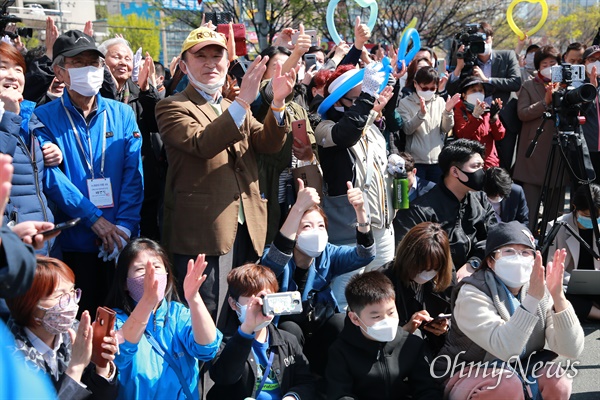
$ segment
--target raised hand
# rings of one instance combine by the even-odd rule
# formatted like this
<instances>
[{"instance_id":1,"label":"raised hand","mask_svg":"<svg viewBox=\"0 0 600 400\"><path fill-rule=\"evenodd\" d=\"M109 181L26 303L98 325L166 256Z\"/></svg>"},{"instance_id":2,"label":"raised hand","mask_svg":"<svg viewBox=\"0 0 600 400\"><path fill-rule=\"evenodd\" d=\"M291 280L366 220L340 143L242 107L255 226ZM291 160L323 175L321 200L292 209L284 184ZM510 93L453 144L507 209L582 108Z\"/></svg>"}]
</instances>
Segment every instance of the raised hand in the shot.
<instances>
[{"instance_id":1,"label":"raised hand","mask_svg":"<svg viewBox=\"0 0 600 400\"><path fill-rule=\"evenodd\" d=\"M419 95L420 107L420 112L422 116L428 115L427 114L427 110L425 100L421 97Z\"/></svg>"},{"instance_id":2,"label":"raised hand","mask_svg":"<svg viewBox=\"0 0 600 400\"><path fill-rule=\"evenodd\" d=\"M365 42L366 44L371 37L371 33L370 30L366 24L361 24L360 16L357 16L355 22L354 33L355 37L355 41L354 45L356 49L361 50L363 49Z\"/></svg>"},{"instance_id":3,"label":"raised hand","mask_svg":"<svg viewBox=\"0 0 600 400\"><path fill-rule=\"evenodd\" d=\"M359 210L364 209L364 198L362 190L358 187L354 188L352 182L348 181L347 184L347 189L348 187L347 194L349 203L353 206L355 210Z\"/></svg>"},{"instance_id":4,"label":"raised hand","mask_svg":"<svg viewBox=\"0 0 600 400\"><path fill-rule=\"evenodd\" d=\"M303 214L307 210L316 205L320 203L320 197L318 193L315 188L309 187L305 187L303 179L297 179L298 185L298 190L296 202L295 202L293 207L297 208L297 210Z\"/></svg>"},{"instance_id":5,"label":"raised hand","mask_svg":"<svg viewBox=\"0 0 600 400\"><path fill-rule=\"evenodd\" d=\"M155 70L154 61L147 51L146 56L143 63L140 68L138 78L138 84L141 90L145 91L149 90L150 82L152 79L152 75L155 75Z\"/></svg>"},{"instance_id":6,"label":"raised hand","mask_svg":"<svg viewBox=\"0 0 600 400\"><path fill-rule=\"evenodd\" d=\"M312 65L309 69L304 71L304 76L302 82L304 85L308 86L311 82L313 78L316 74L317 73L316 68L316 64ZM300 68L305 68L304 65Z\"/></svg>"},{"instance_id":7,"label":"raised hand","mask_svg":"<svg viewBox=\"0 0 600 400\"><path fill-rule=\"evenodd\" d=\"M208 264L205 260L205 254L199 254L194 262L191 258L188 262L187 271L183 284L184 293L187 303L192 303L197 302L200 298L199 290L207 277L204 272Z\"/></svg>"},{"instance_id":8,"label":"raised hand","mask_svg":"<svg viewBox=\"0 0 600 400\"><path fill-rule=\"evenodd\" d=\"M141 298L140 302L148 305L150 309L154 309L158 303L160 298L159 293L159 287L158 281L155 276L155 269L153 265L151 260L148 260L145 266L145 272L143 286L144 292Z\"/></svg>"},{"instance_id":9,"label":"raised hand","mask_svg":"<svg viewBox=\"0 0 600 400\"><path fill-rule=\"evenodd\" d=\"M244 101L248 104L252 104L257 97L261 81L267 67L265 67L270 57L261 57L260 54L248 68L244 76L244 78L240 87L240 93L238 97L243 101ZM279 67L279 71L281 71L281 67Z\"/></svg>"},{"instance_id":10,"label":"raised hand","mask_svg":"<svg viewBox=\"0 0 600 400\"><path fill-rule=\"evenodd\" d=\"M477 100L477 103L474 108L472 114L475 118L480 118L484 113L486 111L487 105L486 103L479 100Z\"/></svg>"},{"instance_id":11,"label":"raised hand","mask_svg":"<svg viewBox=\"0 0 600 400\"><path fill-rule=\"evenodd\" d=\"M92 352L93 330L92 326L90 325L91 319L88 311L86 309L82 314L77 331L76 333L71 327L68 332L70 336L72 345L71 358L67 370L64 372L76 381L80 383L82 374L86 366L90 363Z\"/></svg>"},{"instance_id":12,"label":"raised hand","mask_svg":"<svg viewBox=\"0 0 600 400\"><path fill-rule=\"evenodd\" d=\"M393 88L390 86L386 86L382 92L378 95L378 97L375 101L375 103L373 109L375 112L379 113L384 109L388 102L393 96Z\"/></svg>"},{"instance_id":13,"label":"raised hand","mask_svg":"<svg viewBox=\"0 0 600 400\"><path fill-rule=\"evenodd\" d=\"M234 31L233 26L233 22L229 22L227 42L227 48L229 59L230 62L234 61L237 57L236 52L236 47Z\"/></svg>"},{"instance_id":14,"label":"raised hand","mask_svg":"<svg viewBox=\"0 0 600 400\"><path fill-rule=\"evenodd\" d=\"M274 317L273 315L265 316L262 311L263 301L262 297L268 293L267 291L260 291L257 295L253 295L248 302L247 307L245 319L241 326L241 328L244 333L251 334L255 331L257 326L267 321L272 321Z\"/></svg>"},{"instance_id":15,"label":"raised hand","mask_svg":"<svg viewBox=\"0 0 600 400\"><path fill-rule=\"evenodd\" d=\"M554 300L556 299L563 295L564 295L563 288L564 264L566 257L567 253L565 249L557 249L554 254L553 261L547 263L546 270L546 286Z\"/></svg>"},{"instance_id":16,"label":"raised hand","mask_svg":"<svg viewBox=\"0 0 600 400\"><path fill-rule=\"evenodd\" d=\"M275 71L272 79L273 95L273 105L277 107L283 107L285 103L285 100L289 94L291 94L294 88L296 80L296 72L293 68L285 74L282 74L282 65L278 63L275 68ZM244 77L245 82L245 76Z\"/></svg>"},{"instance_id":17,"label":"raised hand","mask_svg":"<svg viewBox=\"0 0 600 400\"><path fill-rule=\"evenodd\" d=\"M47 16L46 23L46 37L45 41L46 51L46 56L52 60L53 56L52 50L55 42L59 35L59 31L54 22L53 18Z\"/></svg>"},{"instance_id":18,"label":"raised hand","mask_svg":"<svg viewBox=\"0 0 600 400\"><path fill-rule=\"evenodd\" d=\"M92 37L93 37L94 33L93 26L93 22L91 21L87 21L85 24L83 32L88 35Z\"/></svg>"},{"instance_id":19,"label":"raised hand","mask_svg":"<svg viewBox=\"0 0 600 400\"><path fill-rule=\"evenodd\" d=\"M542 261L541 253L538 251L536 251L536 255L532 272L530 278L530 285L528 290L528 294L537 299L540 300L544 297L546 285L544 273L545 271ZM560 284L562 285L562 279Z\"/></svg>"},{"instance_id":20,"label":"raised hand","mask_svg":"<svg viewBox=\"0 0 600 400\"><path fill-rule=\"evenodd\" d=\"M461 98L460 94L458 93L457 93L451 97L450 96L446 102L445 108L447 112L452 112L455 106L460 102Z\"/></svg>"},{"instance_id":21,"label":"raised hand","mask_svg":"<svg viewBox=\"0 0 600 400\"><path fill-rule=\"evenodd\" d=\"M312 44L312 39L310 35L306 35L305 32L304 25L300 22L299 29L299 35L293 51L295 53L301 58L310 48Z\"/></svg>"}]
</instances>

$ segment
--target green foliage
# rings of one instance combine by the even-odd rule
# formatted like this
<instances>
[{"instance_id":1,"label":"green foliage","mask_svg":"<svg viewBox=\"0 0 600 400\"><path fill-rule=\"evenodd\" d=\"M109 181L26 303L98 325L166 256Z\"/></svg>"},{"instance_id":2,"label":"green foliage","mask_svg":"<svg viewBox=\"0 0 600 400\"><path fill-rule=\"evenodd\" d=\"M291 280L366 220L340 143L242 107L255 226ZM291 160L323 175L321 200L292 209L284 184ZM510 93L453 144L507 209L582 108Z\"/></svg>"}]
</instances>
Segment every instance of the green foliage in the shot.
<instances>
[{"instance_id":1,"label":"green foliage","mask_svg":"<svg viewBox=\"0 0 600 400\"><path fill-rule=\"evenodd\" d=\"M140 47L142 47L145 55L146 50L157 61L160 51L160 28L154 20L141 17L135 14L131 14L125 17L119 15L108 17L109 34L112 38L115 34L120 34L130 43L131 47L134 52Z\"/></svg>"},{"instance_id":2,"label":"green foliage","mask_svg":"<svg viewBox=\"0 0 600 400\"><path fill-rule=\"evenodd\" d=\"M102 5L96 4L95 9L96 7L96 20L103 20L108 18L108 14L107 7L106 5Z\"/></svg>"}]
</instances>

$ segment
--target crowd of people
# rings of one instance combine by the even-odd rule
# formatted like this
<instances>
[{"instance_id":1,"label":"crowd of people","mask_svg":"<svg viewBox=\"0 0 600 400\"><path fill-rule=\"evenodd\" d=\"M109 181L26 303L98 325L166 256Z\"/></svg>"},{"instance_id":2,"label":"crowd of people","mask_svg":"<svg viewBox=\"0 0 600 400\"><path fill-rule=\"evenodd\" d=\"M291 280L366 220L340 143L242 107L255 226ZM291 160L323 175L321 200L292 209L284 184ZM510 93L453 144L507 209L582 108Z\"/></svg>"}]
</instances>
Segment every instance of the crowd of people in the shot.
<instances>
[{"instance_id":1,"label":"crowd of people","mask_svg":"<svg viewBox=\"0 0 600 400\"><path fill-rule=\"evenodd\" d=\"M600 320L600 294L572 294L565 290L574 269L600 270L598 260L585 248L595 249L600 197L593 170L600 171L599 118L600 46L572 43L563 54L553 46L520 43L515 50L493 50L494 29L486 22L478 24L485 48L470 66L459 56L450 71L432 49L422 47L406 66L392 48L377 44L370 50L371 30L357 18L352 43L341 42L330 51L323 50L304 29L285 29L252 61L237 57L233 29L225 36L209 23L191 31L181 46L181 54L167 68L149 56L137 60L126 38L118 36L96 45L91 26L61 33L48 17L45 46L28 51L7 39L0 42L0 192L3 223L0 233L0 311L7 326L0 326L1 363L15 365L13 383L0 388L0 397L22 398L24 379L38 380L36 398L205 399L299 400L304 399L569 399L573 382L568 376L548 373L560 356L576 360L584 350L582 320ZM554 182L553 193L563 205L569 192L572 213L549 215L558 226L547 256L536 249L539 204L544 198L548 158L559 128L549 123L531 158L525 155L545 114L556 112L557 95L566 85L553 81L553 65L584 65L585 81L596 93L577 107L586 120L577 134L589 156L588 167L572 166L577 182ZM273 315L265 312L267 295L296 291L303 312ZM401 180L406 178L409 207L397 207ZM542 367L524 372L516 364L533 359ZM115 311L109 326L95 313ZM316 64L307 67L306 56L315 54Z\"/></svg>"}]
</instances>

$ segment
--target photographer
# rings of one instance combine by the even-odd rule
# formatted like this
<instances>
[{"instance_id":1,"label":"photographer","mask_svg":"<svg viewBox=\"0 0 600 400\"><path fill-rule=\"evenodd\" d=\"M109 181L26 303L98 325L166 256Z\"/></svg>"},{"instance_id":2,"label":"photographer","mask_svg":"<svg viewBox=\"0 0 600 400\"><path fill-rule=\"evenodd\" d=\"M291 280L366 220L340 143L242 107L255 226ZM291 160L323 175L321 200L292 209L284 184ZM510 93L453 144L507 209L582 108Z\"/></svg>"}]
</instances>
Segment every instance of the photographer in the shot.
<instances>
[{"instance_id":1,"label":"photographer","mask_svg":"<svg viewBox=\"0 0 600 400\"><path fill-rule=\"evenodd\" d=\"M310 372L308 362L296 338L291 334L279 329L272 324L273 316L265 316L262 309L263 301L262 296L268 293L277 293L279 285L272 270L264 266L252 264L247 264L231 270L226 278L229 288L228 304L237 313L240 325L233 336L222 345L210 369L210 375L215 384L208 394L207 399L239 399L251 397L256 399L289 400L314 399L315 394L315 382Z\"/></svg>"},{"instance_id":2,"label":"photographer","mask_svg":"<svg viewBox=\"0 0 600 400\"><path fill-rule=\"evenodd\" d=\"M600 150L599 131L600 109L598 95L597 95L593 102L585 103L582 107L582 115L586 117L586 122L582 126L583 132L589 151L592 164L596 173L596 184L600 181L598 177L600 174ZM583 54L583 58L586 72L586 78L585 82L589 82L595 87L597 92L600 81L600 46L594 45L587 48Z\"/></svg>"},{"instance_id":3,"label":"photographer","mask_svg":"<svg viewBox=\"0 0 600 400\"><path fill-rule=\"evenodd\" d=\"M543 135L540 136L535 152L529 159L525 155L529 145L535 136L537 128L541 125L543 113L551 110L552 102L552 93L558 89L558 85L551 82L551 66L560 64L560 53L554 46L545 46L536 52L534 59L534 65L537 72L535 78L524 83L518 101L518 117L523 123L522 131L519 142L513 178L521 182L524 190L529 210L533 213L535 212L541 191L547 164L547 158L550 153L553 136L557 133L553 123L546 123ZM536 220L535 216L531 219L531 223Z\"/></svg>"},{"instance_id":4,"label":"photographer","mask_svg":"<svg viewBox=\"0 0 600 400\"><path fill-rule=\"evenodd\" d=\"M475 53L481 49L481 42L470 42L467 50L464 42L458 49L456 67L454 71L450 76L447 88L448 94L458 93L460 85L465 78L472 75L494 87L494 96L500 98L503 104L507 105L510 98L516 95L512 92L517 92L521 87L521 74L518 61L513 50L492 51L493 37L493 28L487 23L482 21L479 25L478 33L485 34L482 52ZM514 149L519 133L518 128L506 124L506 138L498 143L498 151L501 165L507 169L511 166ZM512 117L508 115L509 107L500 116L503 121ZM492 98L487 96L486 103L491 104ZM469 37L469 41L475 37L474 32Z\"/></svg>"}]
</instances>

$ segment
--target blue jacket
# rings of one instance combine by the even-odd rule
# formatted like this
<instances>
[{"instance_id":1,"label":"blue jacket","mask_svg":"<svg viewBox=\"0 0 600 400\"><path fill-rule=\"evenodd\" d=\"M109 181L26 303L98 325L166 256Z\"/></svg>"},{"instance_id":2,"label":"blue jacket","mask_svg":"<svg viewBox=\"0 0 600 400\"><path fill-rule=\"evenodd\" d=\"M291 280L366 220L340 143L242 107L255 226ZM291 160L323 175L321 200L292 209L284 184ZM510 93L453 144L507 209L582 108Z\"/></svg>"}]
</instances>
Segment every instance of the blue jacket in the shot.
<instances>
[{"instance_id":1,"label":"blue jacket","mask_svg":"<svg viewBox=\"0 0 600 400\"><path fill-rule=\"evenodd\" d=\"M327 287L335 277L367 265L375 258L375 246L372 241L368 248L360 244L353 246L339 246L328 243L320 256L314 259L309 269L306 284L302 294L302 301L306 301L311 290L321 291L317 296L318 302L331 303L338 307L337 301L330 287ZM262 265L269 267L273 270L279 282L281 292L299 290L294 278L294 273L296 266L293 256L294 241L288 239L278 234L272 245L266 248L261 261Z\"/></svg>"},{"instance_id":2,"label":"blue jacket","mask_svg":"<svg viewBox=\"0 0 600 400\"><path fill-rule=\"evenodd\" d=\"M44 183L44 190L49 199L56 203L58 209L56 220L60 222L80 217L83 223L62 232L59 238L63 251L94 252L98 250L95 242L96 236L90 228L101 216L113 224L123 226L131 231L133 236L137 235L143 198L143 176L141 158L141 136L135 120L135 115L130 106L96 95L97 110L88 116L89 124L72 104L67 91L62 98L65 107L70 114L80 136L84 151L89 160L88 137L92 140L94 178L101 178L102 141L104 120L106 116L106 144L104 177L110 178L114 203L113 207L99 209L89 199L87 181L92 176L61 101L53 101L37 108L31 120L30 127L38 137L41 143L53 142L63 151L64 160L60 166L47 168Z\"/></svg>"},{"instance_id":3,"label":"blue jacket","mask_svg":"<svg viewBox=\"0 0 600 400\"><path fill-rule=\"evenodd\" d=\"M118 377L120 382L119 399L185 399L185 395L177 375L151 345L146 336L142 335L140 342L135 344L126 341L120 345L120 354L116 355L115 363L119 371ZM195 343L193 335L191 319L189 309L179 302L171 302L163 301L155 314L151 314L146 329L163 348L167 350L179 367L183 376L189 384L190 390L195 400L199 398L198 384L199 380L198 360L203 361L212 360L216 355L222 340L222 334L217 329L217 336L214 342L205 346ZM129 316L117 308L116 330L120 329Z\"/></svg>"},{"instance_id":4,"label":"blue jacket","mask_svg":"<svg viewBox=\"0 0 600 400\"><path fill-rule=\"evenodd\" d=\"M10 222L18 223L26 221L45 221L54 222L54 218L48 206L46 197L43 192L44 166L43 156L39 142L35 137L29 133L28 125L36 104L30 101L24 100L21 104L21 109L19 115L8 111L5 112L0 123L0 152L12 156L14 169L11 194L3 218L3 224ZM44 248L38 251L39 254L48 255L52 242L44 242Z\"/></svg>"}]
</instances>

